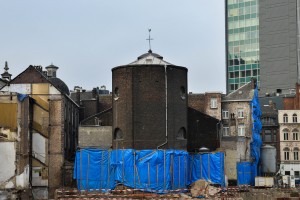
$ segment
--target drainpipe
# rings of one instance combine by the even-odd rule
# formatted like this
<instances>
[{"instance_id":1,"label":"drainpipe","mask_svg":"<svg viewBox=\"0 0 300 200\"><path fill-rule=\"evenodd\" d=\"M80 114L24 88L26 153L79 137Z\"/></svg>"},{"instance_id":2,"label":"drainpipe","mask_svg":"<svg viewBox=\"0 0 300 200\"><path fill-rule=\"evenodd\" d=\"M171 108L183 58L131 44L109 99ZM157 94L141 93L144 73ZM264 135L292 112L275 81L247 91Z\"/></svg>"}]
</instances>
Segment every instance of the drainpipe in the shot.
<instances>
[{"instance_id":1,"label":"drainpipe","mask_svg":"<svg viewBox=\"0 0 300 200\"><path fill-rule=\"evenodd\" d=\"M157 149L158 149L167 144L168 142L168 99L167 95L168 97L168 93L167 90L168 92L167 77L167 65L164 66L165 70L165 100L166 98L165 107L166 123L165 127L166 125L165 130L166 128L165 142L158 146L157 145Z\"/></svg>"},{"instance_id":2,"label":"drainpipe","mask_svg":"<svg viewBox=\"0 0 300 200\"><path fill-rule=\"evenodd\" d=\"M219 140L219 147L221 147L221 142L222 134L221 136L222 132L223 131L219 131L219 125L221 124L222 126L221 121L220 119L219 121L216 125L217 136L220 138L218 138Z\"/></svg>"}]
</instances>

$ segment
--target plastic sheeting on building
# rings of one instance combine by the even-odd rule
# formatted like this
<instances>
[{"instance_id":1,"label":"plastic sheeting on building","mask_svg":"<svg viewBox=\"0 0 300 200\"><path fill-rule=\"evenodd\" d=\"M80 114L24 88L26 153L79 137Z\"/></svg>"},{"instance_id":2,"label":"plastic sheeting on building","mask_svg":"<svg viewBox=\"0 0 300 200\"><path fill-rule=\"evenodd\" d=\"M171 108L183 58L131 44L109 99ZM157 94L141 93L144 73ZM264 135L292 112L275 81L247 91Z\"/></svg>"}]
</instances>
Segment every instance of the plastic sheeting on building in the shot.
<instances>
[{"instance_id":1,"label":"plastic sheeting on building","mask_svg":"<svg viewBox=\"0 0 300 200\"><path fill-rule=\"evenodd\" d=\"M184 189L190 184L201 178L223 186L225 185L224 176L224 152L215 153L197 154L189 155L186 151L178 150L135 150L131 149L117 150L82 149L77 151L74 169L74 179L77 179L77 186L79 190L105 190L114 189L116 185L121 184L133 188L142 189L148 191L154 191L158 193L164 193L169 190Z\"/></svg>"},{"instance_id":2,"label":"plastic sheeting on building","mask_svg":"<svg viewBox=\"0 0 300 200\"><path fill-rule=\"evenodd\" d=\"M258 165L260 158L260 150L262 145L262 141L260 135L262 128L262 126L260 118L262 113L261 112L258 95L258 88L257 85L254 91L254 95L253 98L251 102L252 108L252 118L253 122L252 131L252 140L250 144L251 154L251 156L253 160L252 164L252 168L251 185L254 185L255 183L255 178L258 174Z\"/></svg>"}]
</instances>

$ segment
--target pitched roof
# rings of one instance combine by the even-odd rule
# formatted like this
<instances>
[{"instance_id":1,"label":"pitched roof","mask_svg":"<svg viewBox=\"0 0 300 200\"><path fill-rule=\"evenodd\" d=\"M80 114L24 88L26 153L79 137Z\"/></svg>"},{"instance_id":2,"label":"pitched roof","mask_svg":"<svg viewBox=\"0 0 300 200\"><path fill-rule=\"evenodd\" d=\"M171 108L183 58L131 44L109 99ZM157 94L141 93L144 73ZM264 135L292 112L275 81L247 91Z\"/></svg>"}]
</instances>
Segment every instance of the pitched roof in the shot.
<instances>
[{"instance_id":1,"label":"pitched roof","mask_svg":"<svg viewBox=\"0 0 300 200\"><path fill-rule=\"evenodd\" d=\"M137 60L133 62L128 64L129 65L143 65L143 64L147 65L151 64L158 65L174 65L168 62L164 61L162 56L158 54L154 53L150 50L149 49L148 53L143 54L137 58Z\"/></svg>"},{"instance_id":2,"label":"pitched roof","mask_svg":"<svg viewBox=\"0 0 300 200\"><path fill-rule=\"evenodd\" d=\"M251 81L246 84L242 86L233 92L225 96L222 100L223 101L251 101L253 97L254 93L253 82Z\"/></svg>"}]
</instances>

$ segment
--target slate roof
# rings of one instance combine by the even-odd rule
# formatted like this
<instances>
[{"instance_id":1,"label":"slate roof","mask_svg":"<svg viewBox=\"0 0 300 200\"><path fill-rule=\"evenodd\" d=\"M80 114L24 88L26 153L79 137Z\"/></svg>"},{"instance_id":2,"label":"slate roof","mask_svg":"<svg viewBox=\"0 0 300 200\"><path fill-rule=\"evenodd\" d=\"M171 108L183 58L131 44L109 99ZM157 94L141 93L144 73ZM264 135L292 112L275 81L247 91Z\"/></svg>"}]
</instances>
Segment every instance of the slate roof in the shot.
<instances>
[{"instance_id":1,"label":"slate roof","mask_svg":"<svg viewBox=\"0 0 300 200\"><path fill-rule=\"evenodd\" d=\"M253 85L252 81L251 81L239 88L235 91L229 94L224 97L223 96L222 102L225 101L251 101L253 99L254 91Z\"/></svg>"},{"instance_id":2,"label":"slate roof","mask_svg":"<svg viewBox=\"0 0 300 200\"><path fill-rule=\"evenodd\" d=\"M261 108L265 106L263 105L269 105L269 101L273 101L271 102L275 103L276 107L277 110L281 110L284 109L283 98L283 96L270 96L268 97L259 97L259 100Z\"/></svg>"},{"instance_id":3,"label":"slate roof","mask_svg":"<svg viewBox=\"0 0 300 200\"><path fill-rule=\"evenodd\" d=\"M137 58L137 60L133 62L128 64L129 65L147 65L151 64L168 65L174 65L168 62L164 61L162 56L158 54L154 53L150 50L149 49L148 53L143 54Z\"/></svg>"},{"instance_id":4,"label":"slate roof","mask_svg":"<svg viewBox=\"0 0 300 200\"><path fill-rule=\"evenodd\" d=\"M51 83L62 92L68 95L70 94L68 86L60 79L55 77L53 78L48 78Z\"/></svg>"}]
</instances>

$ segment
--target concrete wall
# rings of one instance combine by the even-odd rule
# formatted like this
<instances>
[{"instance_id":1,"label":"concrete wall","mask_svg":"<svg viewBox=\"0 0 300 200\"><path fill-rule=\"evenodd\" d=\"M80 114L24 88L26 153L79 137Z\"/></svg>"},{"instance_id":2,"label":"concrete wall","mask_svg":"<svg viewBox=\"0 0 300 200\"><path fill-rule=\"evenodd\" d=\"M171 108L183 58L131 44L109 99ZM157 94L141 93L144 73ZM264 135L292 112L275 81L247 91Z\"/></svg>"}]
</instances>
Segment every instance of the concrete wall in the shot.
<instances>
[{"instance_id":1,"label":"concrete wall","mask_svg":"<svg viewBox=\"0 0 300 200\"><path fill-rule=\"evenodd\" d=\"M78 141L78 145L80 148L91 147L96 147L104 149L108 149L111 148L112 144L112 126L80 126L79 129Z\"/></svg>"},{"instance_id":2,"label":"concrete wall","mask_svg":"<svg viewBox=\"0 0 300 200\"><path fill-rule=\"evenodd\" d=\"M298 54L297 50L298 50L297 44L299 40L297 37L297 6L299 7L296 1L277 0L259 0L259 20L260 66L261 79L260 90L261 94L276 92L276 89L282 89L282 92L289 93L288 89L295 88L295 84L298 80L298 65L297 60Z\"/></svg>"},{"instance_id":3,"label":"concrete wall","mask_svg":"<svg viewBox=\"0 0 300 200\"><path fill-rule=\"evenodd\" d=\"M1 159L0 166L0 188L4 189L5 188L13 188L15 187L15 183L10 180L10 179L14 177L16 168L16 155L15 142L0 142L0 161Z\"/></svg>"}]
</instances>

